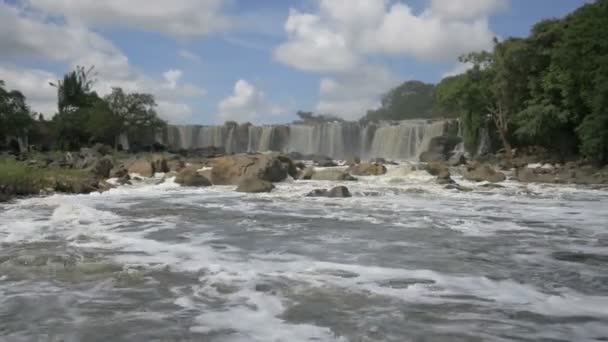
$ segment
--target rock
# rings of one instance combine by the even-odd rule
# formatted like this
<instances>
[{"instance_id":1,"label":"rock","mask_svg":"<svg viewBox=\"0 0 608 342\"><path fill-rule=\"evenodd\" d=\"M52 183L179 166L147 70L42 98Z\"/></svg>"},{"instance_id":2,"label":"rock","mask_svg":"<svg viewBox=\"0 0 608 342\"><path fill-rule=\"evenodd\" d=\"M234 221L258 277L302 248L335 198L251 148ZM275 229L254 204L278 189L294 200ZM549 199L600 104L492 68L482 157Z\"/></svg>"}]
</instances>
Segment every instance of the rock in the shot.
<instances>
[{"instance_id":1,"label":"rock","mask_svg":"<svg viewBox=\"0 0 608 342\"><path fill-rule=\"evenodd\" d=\"M271 192L275 187L271 182L257 178L245 178L239 182L238 186L236 190L237 192L252 193L264 193Z\"/></svg>"},{"instance_id":2,"label":"rock","mask_svg":"<svg viewBox=\"0 0 608 342\"><path fill-rule=\"evenodd\" d=\"M338 164L334 162L331 158L322 156L320 157L315 158L317 159L313 159L313 163L317 166L322 167L334 167L338 166Z\"/></svg>"},{"instance_id":3,"label":"rock","mask_svg":"<svg viewBox=\"0 0 608 342\"><path fill-rule=\"evenodd\" d=\"M320 181L355 181L358 180L347 172L342 170L331 169L326 170L315 170L312 175L310 179Z\"/></svg>"},{"instance_id":4,"label":"rock","mask_svg":"<svg viewBox=\"0 0 608 342\"><path fill-rule=\"evenodd\" d=\"M109 178L112 170L114 166L112 158L108 156L106 156L99 159L97 159L91 168L91 173L92 171L93 175L99 178Z\"/></svg>"},{"instance_id":5,"label":"rock","mask_svg":"<svg viewBox=\"0 0 608 342\"><path fill-rule=\"evenodd\" d=\"M465 187L459 184L455 183L451 184L449 184L444 187L445 189L452 190L457 190L463 192L470 192L474 189L468 188L470 187Z\"/></svg>"},{"instance_id":6,"label":"rock","mask_svg":"<svg viewBox=\"0 0 608 342\"><path fill-rule=\"evenodd\" d=\"M276 154L238 154L236 155L220 157L213 160L213 167L211 173L211 180L213 184L220 185L234 185L239 184L241 180L251 178L256 178L270 182L279 182L285 180L288 176L297 177L297 169L293 164L289 158Z\"/></svg>"},{"instance_id":7,"label":"rock","mask_svg":"<svg viewBox=\"0 0 608 342\"><path fill-rule=\"evenodd\" d=\"M457 166L466 164L466 160L465 153L463 152L456 152L448 159L447 164L450 166L455 167Z\"/></svg>"},{"instance_id":8,"label":"rock","mask_svg":"<svg viewBox=\"0 0 608 342\"><path fill-rule=\"evenodd\" d=\"M297 169L304 170L306 167L306 165L301 161L297 162L295 162L294 165Z\"/></svg>"},{"instance_id":9,"label":"rock","mask_svg":"<svg viewBox=\"0 0 608 342\"><path fill-rule=\"evenodd\" d=\"M307 167L298 175L298 179L303 180L310 180L314 174L315 172L315 171L314 167Z\"/></svg>"},{"instance_id":10,"label":"rock","mask_svg":"<svg viewBox=\"0 0 608 342\"><path fill-rule=\"evenodd\" d=\"M167 161L168 172L169 171L170 172L174 171L177 172L181 170L186 167L186 165L184 161L180 159L174 159Z\"/></svg>"},{"instance_id":11,"label":"rock","mask_svg":"<svg viewBox=\"0 0 608 342\"><path fill-rule=\"evenodd\" d=\"M167 160L164 156L159 154L156 154L152 156L152 160L151 161L154 174L155 173L165 173L170 171L167 161Z\"/></svg>"},{"instance_id":12,"label":"rock","mask_svg":"<svg viewBox=\"0 0 608 342\"><path fill-rule=\"evenodd\" d=\"M515 177L518 181L525 183L556 183L557 179L556 175L552 174L553 173L547 171L540 168L535 168L523 167L516 170Z\"/></svg>"},{"instance_id":13,"label":"rock","mask_svg":"<svg viewBox=\"0 0 608 342\"><path fill-rule=\"evenodd\" d=\"M113 149L113 148L107 145L101 143L97 143L89 150L93 151L98 154L104 156L112 153Z\"/></svg>"},{"instance_id":14,"label":"rock","mask_svg":"<svg viewBox=\"0 0 608 342\"><path fill-rule=\"evenodd\" d=\"M505 188L505 187L499 184L491 183L487 183L480 186L481 187L491 189L501 189Z\"/></svg>"},{"instance_id":15,"label":"rock","mask_svg":"<svg viewBox=\"0 0 608 342\"><path fill-rule=\"evenodd\" d=\"M347 187L343 186L338 186L329 190L323 189L316 189L307 194L306 197L319 197L340 198L345 198L352 197L352 195Z\"/></svg>"},{"instance_id":16,"label":"rock","mask_svg":"<svg viewBox=\"0 0 608 342\"><path fill-rule=\"evenodd\" d=\"M462 142L462 138L457 136L447 135L440 136L434 137L430 140L428 150L423 152L418 159L423 162L447 161L450 154L458 144Z\"/></svg>"},{"instance_id":17,"label":"rock","mask_svg":"<svg viewBox=\"0 0 608 342\"><path fill-rule=\"evenodd\" d=\"M356 165L352 165L348 170L351 174L358 176L376 176L386 174L387 169L384 165L377 163L361 163Z\"/></svg>"},{"instance_id":18,"label":"rock","mask_svg":"<svg viewBox=\"0 0 608 342\"><path fill-rule=\"evenodd\" d=\"M175 183L179 184L182 186L198 187L202 187L211 186L212 184L208 179L198 173L196 169L192 168L185 168L178 172L175 178Z\"/></svg>"},{"instance_id":19,"label":"rock","mask_svg":"<svg viewBox=\"0 0 608 342\"><path fill-rule=\"evenodd\" d=\"M134 173L135 173L143 177L153 177L154 175L154 166L150 161L143 159L138 159L131 163L127 168L129 174Z\"/></svg>"},{"instance_id":20,"label":"rock","mask_svg":"<svg viewBox=\"0 0 608 342\"><path fill-rule=\"evenodd\" d=\"M436 183L441 185L452 184L456 183L449 175L447 177L441 178L439 177L436 179Z\"/></svg>"},{"instance_id":21,"label":"rock","mask_svg":"<svg viewBox=\"0 0 608 342\"><path fill-rule=\"evenodd\" d=\"M464 178L471 181L480 182L485 181L493 183L503 182L507 178L503 172L496 171L487 165L474 164L469 167L467 172L464 174Z\"/></svg>"},{"instance_id":22,"label":"rock","mask_svg":"<svg viewBox=\"0 0 608 342\"><path fill-rule=\"evenodd\" d=\"M129 172L125 166L124 165L121 165L114 167L110 172L109 178L124 178L125 176L130 178L129 176Z\"/></svg>"},{"instance_id":23,"label":"rock","mask_svg":"<svg viewBox=\"0 0 608 342\"><path fill-rule=\"evenodd\" d=\"M440 162L431 162L427 164L426 163L425 169L428 173L439 178L448 178L450 177L450 173L448 168L444 163Z\"/></svg>"},{"instance_id":24,"label":"rock","mask_svg":"<svg viewBox=\"0 0 608 342\"><path fill-rule=\"evenodd\" d=\"M99 192L105 192L115 188L115 186L105 181L102 181L98 182L97 188Z\"/></svg>"},{"instance_id":25,"label":"rock","mask_svg":"<svg viewBox=\"0 0 608 342\"><path fill-rule=\"evenodd\" d=\"M131 178L130 177L127 173L126 175L117 179L116 183L119 185L131 185L132 183L130 181Z\"/></svg>"}]
</instances>

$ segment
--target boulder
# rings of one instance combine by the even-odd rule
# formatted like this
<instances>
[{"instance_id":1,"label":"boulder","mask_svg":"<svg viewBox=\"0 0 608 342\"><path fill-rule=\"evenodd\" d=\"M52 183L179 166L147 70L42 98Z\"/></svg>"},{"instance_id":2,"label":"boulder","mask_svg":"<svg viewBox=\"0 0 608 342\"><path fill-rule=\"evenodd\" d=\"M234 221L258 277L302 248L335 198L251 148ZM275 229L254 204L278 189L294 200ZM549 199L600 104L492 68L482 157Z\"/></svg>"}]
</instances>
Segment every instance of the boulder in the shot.
<instances>
[{"instance_id":1,"label":"boulder","mask_svg":"<svg viewBox=\"0 0 608 342\"><path fill-rule=\"evenodd\" d=\"M297 169L289 158L276 154L238 154L236 155L226 156L214 159L211 174L211 180L213 184L220 185L237 185L242 179L256 178L270 182L279 182L285 180L290 174L293 178L297 176Z\"/></svg>"},{"instance_id":2,"label":"boulder","mask_svg":"<svg viewBox=\"0 0 608 342\"><path fill-rule=\"evenodd\" d=\"M110 172L109 178L124 178L125 176L127 177L129 176L129 172L127 168L123 165L121 165L114 167Z\"/></svg>"},{"instance_id":3,"label":"boulder","mask_svg":"<svg viewBox=\"0 0 608 342\"><path fill-rule=\"evenodd\" d=\"M154 165L149 160L143 159L139 159L134 161L127 167L128 173L134 173L138 174L143 177L153 177L155 172L154 167Z\"/></svg>"},{"instance_id":4,"label":"boulder","mask_svg":"<svg viewBox=\"0 0 608 342\"><path fill-rule=\"evenodd\" d=\"M355 157L346 161L346 165L347 165L351 166L356 165L361 163L361 159L359 157Z\"/></svg>"},{"instance_id":5,"label":"boulder","mask_svg":"<svg viewBox=\"0 0 608 342\"><path fill-rule=\"evenodd\" d=\"M314 160L313 158L313 162L316 166L323 167L334 167L339 165L330 158L325 156L315 156Z\"/></svg>"},{"instance_id":6,"label":"boulder","mask_svg":"<svg viewBox=\"0 0 608 342\"><path fill-rule=\"evenodd\" d=\"M463 152L456 152L452 154L452 156L448 159L447 164L450 166L454 167L466 164L466 160L465 153Z\"/></svg>"},{"instance_id":7,"label":"boulder","mask_svg":"<svg viewBox=\"0 0 608 342\"><path fill-rule=\"evenodd\" d=\"M308 167L304 169L303 169L298 176L298 179L303 180L310 180L314 174L315 172L315 171L314 167Z\"/></svg>"},{"instance_id":8,"label":"boulder","mask_svg":"<svg viewBox=\"0 0 608 342\"><path fill-rule=\"evenodd\" d=\"M347 187L343 186L338 186L329 190L323 189L316 189L307 194L306 197L319 197L340 198L345 198L352 197L352 195Z\"/></svg>"},{"instance_id":9,"label":"boulder","mask_svg":"<svg viewBox=\"0 0 608 342\"><path fill-rule=\"evenodd\" d=\"M358 180L347 172L342 170L330 169L325 170L315 170L312 175L310 179L320 181L355 181Z\"/></svg>"},{"instance_id":10,"label":"boulder","mask_svg":"<svg viewBox=\"0 0 608 342\"><path fill-rule=\"evenodd\" d=\"M435 151L425 151L420 154L419 159L420 162L428 163L435 162L443 162L447 159L445 157L442 153Z\"/></svg>"},{"instance_id":11,"label":"boulder","mask_svg":"<svg viewBox=\"0 0 608 342\"><path fill-rule=\"evenodd\" d=\"M257 178L250 177L252 178L245 178L240 181L236 190L237 192L250 193L264 193L271 192L275 187L271 182Z\"/></svg>"},{"instance_id":12,"label":"boulder","mask_svg":"<svg viewBox=\"0 0 608 342\"><path fill-rule=\"evenodd\" d=\"M151 161L154 174L155 173L165 173L170 171L167 161L167 160L164 156L159 154L156 154L152 156Z\"/></svg>"},{"instance_id":13,"label":"boulder","mask_svg":"<svg viewBox=\"0 0 608 342\"><path fill-rule=\"evenodd\" d=\"M183 169L186 165L184 161L180 159L175 159L167 161L167 165L169 173L174 171L177 172Z\"/></svg>"},{"instance_id":14,"label":"boulder","mask_svg":"<svg viewBox=\"0 0 608 342\"><path fill-rule=\"evenodd\" d=\"M471 181L480 182L485 181L493 183L503 182L506 178L504 173L497 171L486 165L474 164L468 167L468 171L464 174L464 178Z\"/></svg>"},{"instance_id":15,"label":"boulder","mask_svg":"<svg viewBox=\"0 0 608 342\"><path fill-rule=\"evenodd\" d=\"M112 158L108 156L106 156L99 159L97 159L91 168L91 171L95 177L102 178L109 178L114 165Z\"/></svg>"},{"instance_id":16,"label":"boulder","mask_svg":"<svg viewBox=\"0 0 608 342\"><path fill-rule=\"evenodd\" d=\"M211 186L212 184L208 179L198 173L196 169L192 168L185 168L178 172L175 178L175 183L182 185L180 186L198 187L202 187Z\"/></svg>"},{"instance_id":17,"label":"boulder","mask_svg":"<svg viewBox=\"0 0 608 342\"><path fill-rule=\"evenodd\" d=\"M377 163L361 163L356 165L352 165L348 170L351 174L358 176L376 176L386 174L387 169L384 165Z\"/></svg>"},{"instance_id":18,"label":"boulder","mask_svg":"<svg viewBox=\"0 0 608 342\"><path fill-rule=\"evenodd\" d=\"M431 162L427 164L426 163L425 169L428 173L439 178L448 178L450 177L450 173L448 168L444 163L440 162Z\"/></svg>"}]
</instances>

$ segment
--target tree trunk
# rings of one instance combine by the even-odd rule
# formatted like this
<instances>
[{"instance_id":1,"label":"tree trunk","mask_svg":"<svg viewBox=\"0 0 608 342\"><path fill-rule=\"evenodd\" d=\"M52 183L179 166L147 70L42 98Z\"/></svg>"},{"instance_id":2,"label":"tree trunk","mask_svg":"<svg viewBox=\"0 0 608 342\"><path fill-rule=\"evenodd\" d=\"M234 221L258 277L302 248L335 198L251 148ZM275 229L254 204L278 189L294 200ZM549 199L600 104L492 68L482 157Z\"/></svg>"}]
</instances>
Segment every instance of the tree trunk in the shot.
<instances>
[{"instance_id":1,"label":"tree trunk","mask_svg":"<svg viewBox=\"0 0 608 342\"><path fill-rule=\"evenodd\" d=\"M513 154L512 149L507 137L508 131L508 121L506 117L506 113L499 103L497 108L490 108L489 110L494 121L500 137L502 143L505 150L505 157L508 159L513 159Z\"/></svg>"}]
</instances>

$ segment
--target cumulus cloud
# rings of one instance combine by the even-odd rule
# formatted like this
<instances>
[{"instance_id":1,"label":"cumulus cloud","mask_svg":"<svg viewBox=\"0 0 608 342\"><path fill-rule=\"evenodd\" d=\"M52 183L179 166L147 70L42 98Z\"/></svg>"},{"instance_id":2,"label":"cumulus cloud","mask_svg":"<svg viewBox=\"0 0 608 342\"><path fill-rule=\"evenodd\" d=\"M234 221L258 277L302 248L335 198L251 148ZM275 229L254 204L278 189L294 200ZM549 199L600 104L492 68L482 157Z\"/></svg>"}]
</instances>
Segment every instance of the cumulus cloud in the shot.
<instances>
[{"instance_id":1,"label":"cumulus cloud","mask_svg":"<svg viewBox=\"0 0 608 342\"><path fill-rule=\"evenodd\" d=\"M488 25L488 16L506 7L506 0L432 0L429 7L419 14L415 14L412 9L402 2L395 3L384 0L318 0L317 10L313 13L307 13L292 9L284 26L288 40L276 48L274 55L276 59L283 63L303 70L325 72L342 72L359 68L365 57L377 55L387 55L408 56L423 60L450 60L466 52L490 47L494 35Z\"/></svg>"},{"instance_id":2,"label":"cumulus cloud","mask_svg":"<svg viewBox=\"0 0 608 342\"><path fill-rule=\"evenodd\" d=\"M218 108L217 122L220 123L230 120L240 122L265 123L271 122L285 113L284 109L279 106L271 104L267 101L263 92L247 81L241 79L236 82L233 90L233 94L224 99L219 103Z\"/></svg>"},{"instance_id":3,"label":"cumulus cloud","mask_svg":"<svg viewBox=\"0 0 608 342\"><path fill-rule=\"evenodd\" d=\"M65 63L67 69L73 69L76 65L95 66L96 76L95 90L101 95L110 94L112 87L120 87L129 92L148 92L155 95L159 103L165 103L164 110L158 111L168 121L182 121L186 112L182 100L186 98L204 96L205 90L195 85L180 82L182 75L181 70L168 70L161 80L141 73L133 69L127 57L114 44L98 34L79 24L69 22L61 24L51 22L20 8L0 2L0 57L8 59L26 59L46 61L50 60ZM4 71L2 76L8 84L21 82L21 86L14 86L22 91L32 102L32 108L40 111L49 116L56 112L56 105L51 106L51 93L48 87L48 78L53 76L53 81L57 80L59 75L38 69L18 68L13 65L1 64ZM30 86L32 84L42 84L39 88ZM21 76L29 82L20 81Z\"/></svg>"},{"instance_id":4,"label":"cumulus cloud","mask_svg":"<svg viewBox=\"0 0 608 342\"><path fill-rule=\"evenodd\" d=\"M57 111L57 95L56 88L52 87L48 82L56 82L57 75L43 70L33 69L25 69L13 66L7 67L0 65L0 79L4 80L8 89L15 89L20 91L26 96L28 105L32 111L43 113L48 117Z\"/></svg>"},{"instance_id":5,"label":"cumulus cloud","mask_svg":"<svg viewBox=\"0 0 608 342\"><path fill-rule=\"evenodd\" d=\"M95 0L27 0L27 5L44 12L63 17L72 22L82 23L90 27L107 27L111 28L122 27L132 28L163 33L178 38L187 38L201 36L213 32L225 30L230 27L230 22L223 12L227 0L174 0L170 1L160 0L107 0L103 1Z\"/></svg>"},{"instance_id":6,"label":"cumulus cloud","mask_svg":"<svg viewBox=\"0 0 608 342\"><path fill-rule=\"evenodd\" d=\"M331 78L327 77L321 79L319 88L320 100L316 108L316 112L337 115L343 118L354 120L359 118L365 114L367 110L377 108L380 104L380 98L385 92L399 84L399 79L387 69L375 66L364 66L355 73L341 74Z\"/></svg>"}]
</instances>

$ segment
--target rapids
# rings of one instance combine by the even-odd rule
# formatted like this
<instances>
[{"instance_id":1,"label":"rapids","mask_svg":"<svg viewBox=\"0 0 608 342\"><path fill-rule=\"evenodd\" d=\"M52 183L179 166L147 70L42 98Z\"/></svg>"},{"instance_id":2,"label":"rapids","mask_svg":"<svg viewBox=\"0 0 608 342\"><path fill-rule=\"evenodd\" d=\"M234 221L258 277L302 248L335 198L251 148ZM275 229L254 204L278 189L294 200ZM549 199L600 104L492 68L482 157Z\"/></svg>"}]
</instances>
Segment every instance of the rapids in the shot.
<instances>
[{"instance_id":1,"label":"rapids","mask_svg":"<svg viewBox=\"0 0 608 342\"><path fill-rule=\"evenodd\" d=\"M505 188L488 188L454 177L473 192L460 192L437 186L429 175L405 164L390 167L387 176L362 177L360 181L347 184L354 196L346 199L308 198L303 195L315 188L326 188L337 183L306 181L280 182L271 194L237 194L230 185L198 189L180 188L170 180L158 185L154 179L96 195L64 195L24 199L0 206L0 341L426 341L588 341L608 339L608 190L585 187L504 183Z\"/></svg>"}]
</instances>

